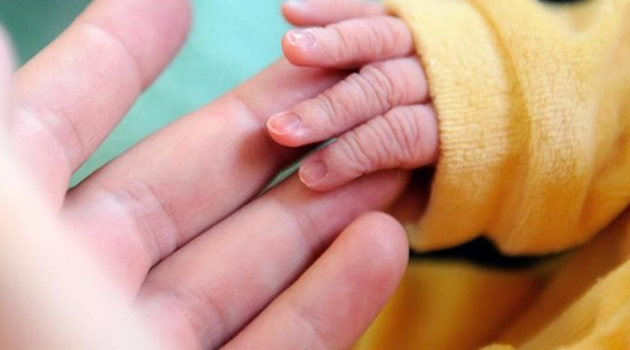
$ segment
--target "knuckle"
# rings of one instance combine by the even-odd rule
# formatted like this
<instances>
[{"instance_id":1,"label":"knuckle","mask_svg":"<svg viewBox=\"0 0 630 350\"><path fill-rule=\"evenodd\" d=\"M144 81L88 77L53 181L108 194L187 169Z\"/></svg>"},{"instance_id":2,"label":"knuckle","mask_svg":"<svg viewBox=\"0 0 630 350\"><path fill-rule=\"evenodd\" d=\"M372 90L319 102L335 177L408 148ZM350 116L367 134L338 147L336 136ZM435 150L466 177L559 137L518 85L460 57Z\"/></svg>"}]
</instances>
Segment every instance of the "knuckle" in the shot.
<instances>
[{"instance_id":1,"label":"knuckle","mask_svg":"<svg viewBox=\"0 0 630 350\"><path fill-rule=\"evenodd\" d=\"M312 214L304 210L300 210L299 206L290 205L285 202L272 199L271 198L269 204L277 210L283 221L292 231L296 232L295 237L300 241L302 245L309 254L316 255L322 250L325 245L325 242L321 236L311 234L322 229L320 224Z\"/></svg>"},{"instance_id":2,"label":"knuckle","mask_svg":"<svg viewBox=\"0 0 630 350\"><path fill-rule=\"evenodd\" d=\"M350 116L351 111L345 100L345 95L337 95L333 89L324 92L317 96L313 101L317 115L316 121L317 119L318 128L333 135L337 135L339 126L345 124Z\"/></svg>"},{"instance_id":3,"label":"knuckle","mask_svg":"<svg viewBox=\"0 0 630 350\"><path fill-rule=\"evenodd\" d=\"M84 137L83 138L79 123L67 116L62 109L46 103L42 103L39 105L21 106L15 109L14 113L19 116L20 122L28 121L31 132L35 132L38 139L42 142L61 149L63 155L66 159L68 165L71 169L89 156L89 148Z\"/></svg>"},{"instance_id":4,"label":"knuckle","mask_svg":"<svg viewBox=\"0 0 630 350\"><path fill-rule=\"evenodd\" d=\"M386 88L388 102L390 107L417 102L423 98L424 94L422 86L425 79L420 67L415 58L402 58L376 63L372 65L371 70L373 76L379 80L382 89Z\"/></svg>"},{"instance_id":5,"label":"knuckle","mask_svg":"<svg viewBox=\"0 0 630 350\"><path fill-rule=\"evenodd\" d=\"M398 90L395 82L390 75L389 69L387 67L384 63L377 63L364 67L360 72L360 74L363 79L363 86L366 91L372 91L371 95L376 99L380 106L382 111L386 111L399 103Z\"/></svg>"},{"instance_id":6,"label":"knuckle","mask_svg":"<svg viewBox=\"0 0 630 350\"><path fill-rule=\"evenodd\" d=\"M358 73L354 73L347 78L346 93L343 95L348 97L348 103L355 106L354 110L365 110L364 106L372 106L375 102L382 111L388 108L386 100L378 96L384 93L373 83L373 79L369 78L369 72L367 76L362 71Z\"/></svg>"},{"instance_id":7,"label":"knuckle","mask_svg":"<svg viewBox=\"0 0 630 350\"><path fill-rule=\"evenodd\" d=\"M309 343L312 349L331 349L331 343L330 336L326 331L326 320L317 317L303 306L292 302L289 302L288 310L293 313L297 326L304 331L303 334L310 334Z\"/></svg>"},{"instance_id":8,"label":"knuckle","mask_svg":"<svg viewBox=\"0 0 630 350\"><path fill-rule=\"evenodd\" d=\"M399 142L396 125L392 125L386 118L381 117L376 119L375 119L370 123L366 124L366 128L372 131L374 136L372 143L376 149L374 154L378 154L380 159L380 163L382 167L392 168L400 165L400 159L404 156L403 152L405 151L402 144Z\"/></svg>"},{"instance_id":9,"label":"knuckle","mask_svg":"<svg viewBox=\"0 0 630 350\"><path fill-rule=\"evenodd\" d=\"M325 28L330 38L329 44L327 44L323 51L324 55L332 62L340 63L345 61L350 53L354 53L355 49L354 41L351 35L349 35L348 31L338 25L330 25Z\"/></svg>"},{"instance_id":10,"label":"knuckle","mask_svg":"<svg viewBox=\"0 0 630 350\"><path fill-rule=\"evenodd\" d=\"M375 92L378 91L371 83L367 77L361 73L353 73L348 79L349 83L351 84L351 88L356 96L354 97L362 101L360 102L366 103L370 102L375 96Z\"/></svg>"},{"instance_id":11,"label":"knuckle","mask_svg":"<svg viewBox=\"0 0 630 350\"><path fill-rule=\"evenodd\" d=\"M423 106L413 106L393 109L385 115L374 119L345 134L324 151L324 157L347 170L353 176L358 177L379 169L390 169L399 167L410 169L425 165L432 160L436 151L433 141L438 137L429 135L433 131L430 127L424 128L431 123L424 123L431 115L431 109Z\"/></svg>"},{"instance_id":12,"label":"knuckle","mask_svg":"<svg viewBox=\"0 0 630 350\"><path fill-rule=\"evenodd\" d=\"M427 112L421 107L405 107L392 110L384 119L387 123L393 139L395 146L398 150L398 165L406 168L415 167L424 162L430 152L424 139L421 120Z\"/></svg>"},{"instance_id":13,"label":"knuckle","mask_svg":"<svg viewBox=\"0 0 630 350\"><path fill-rule=\"evenodd\" d=\"M353 130L335 141L331 148L332 157L337 161L354 176L358 177L364 175L372 169L375 163L375 156L374 151L365 146L370 144L365 141L367 135L362 135L355 130Z\"/></svg>"},{"instance_id":14,"label":"knuckle","mask_svg":"<svg viewBox=\"0 0 630 350\"><path fill-rule=\"evenodd\" d=\"M145 239L144 245L148 256L152 258L152 263L156 263L176 250L185 240L182 230L172 209L167 203L163 195L153 186L145 181L137 180L120 189L111 189L106 187L102 187L103 193L117 202L123 207L140 231ZM147 225L151 222L156 223L161 223L158 225Z\"/></svg>"},{"instance_id":15,"label":"knuckle","mask_svg":"<svg viewBox=\"0 0 630 350\"><path fill-rule=\"evenodd\" d=\"M194 289L184 284L176 285L171 284L154 279L145 285L144 289L143 302L151 300L158 303L161 308L169 311L172 318L176 319L190 332L200 335L204 331L199 327L200 323L212 328L214 331L207 334L207 338L204 338L204 343L212 349L219 348L228 341L226 334L229 332L230 326L227 316L227 311L216 297L198 288Z\"/></svg>"},{"instance_id":16,"label":"knuckle","mask_svg":"<svg viewBox=\"0 0 630 350\"><path fill-rule=\"evenodd\" d=\"M370 44L374 51L379 57L390 56L394 54L399 46L400 40L400 36L399 31L395 30L392 20L386 16L372 17L369 21L366 21L366 35L368 39L366 43Z\"/></svg>"}]
</instances>

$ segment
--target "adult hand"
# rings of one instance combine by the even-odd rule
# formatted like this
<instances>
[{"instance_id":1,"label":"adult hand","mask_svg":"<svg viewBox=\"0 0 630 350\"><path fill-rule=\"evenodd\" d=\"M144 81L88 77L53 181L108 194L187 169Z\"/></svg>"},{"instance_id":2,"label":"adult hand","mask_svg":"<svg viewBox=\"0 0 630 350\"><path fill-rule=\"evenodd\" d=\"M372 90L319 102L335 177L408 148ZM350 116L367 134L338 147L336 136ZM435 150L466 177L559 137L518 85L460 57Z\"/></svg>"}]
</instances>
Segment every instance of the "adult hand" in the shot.
<instances>
[{"instance_id":1,"label":"adult hand","mask_svg":"<svg viewBox=\"0 0 630 350\"><path fill-rule=\"evenodd\" d=\"M360 180L337 191L326 194L310 192L294 177L261 196L255 197L274 174L301 155L300 150L288 150L275 145L265 132L266 118L304 99L315 96L344 77L339 71L296 68L282 60L234 91L143 141L73 189L66 190L71 175L98 146L177 51L185 36L189 21L189 9L185 1L97 0L50 46L15 74L12 104L6 109L9 142L31 177L33 187L23 191L41 196L50 218L61 218L71 239L79 241L121 289L124 300L139 310L144 324L159 331L159 341L175 349L342 349L350 347L372 320L396 287L406 264L408 248L401 226L383 214L369 214L354 220L363 213L390 205L407 182L407 175L400 172L380 173ZM12 206L6 198L0 203L8 223L0 228L5 241L38 226L25 220L30 209L28 202ZM74 278L66 287L89 290L90 277L68 274ZM76 310L62 310L68 314L95 314L99 309L85 305ZM72 321L46 324L49 328L72 332ZM2 67L6 73L10 56L3 42ZM6 181L2 193L20 193ZM50 284L59 283L54 276L38 276ZM9 74L0 75L4 88Z\"/></svg>"}]
</instances>

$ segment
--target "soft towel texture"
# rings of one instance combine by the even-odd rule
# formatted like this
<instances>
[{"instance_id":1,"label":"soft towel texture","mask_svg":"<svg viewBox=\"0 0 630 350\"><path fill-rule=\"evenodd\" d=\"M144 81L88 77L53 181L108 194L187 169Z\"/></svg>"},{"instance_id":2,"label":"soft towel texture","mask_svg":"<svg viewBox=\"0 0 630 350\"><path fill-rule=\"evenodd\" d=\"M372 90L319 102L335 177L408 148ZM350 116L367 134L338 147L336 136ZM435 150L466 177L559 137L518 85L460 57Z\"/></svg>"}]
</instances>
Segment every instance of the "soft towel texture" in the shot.
<instances>
[{"instance_id":1,"label":"soft towel texture","mask_svg":"<svg viewBox=\"0 0 630 350\"><path fill-rule=\"evenodd\" d=\"M388 0L392 11L407 21L416 37L418 51L429 76L432 95L439 114L442 152L427 211L411 237L415 249L426 250L456 245L483 234L495 241L501 250L510 254L555 252L586 243L581 247L535 268L503 271L450 261L436 262L429 259L412 262L398 292L355 350L397 349L468 350L483 348L487 350L630 350L630 134L630 0L590 0L571 5L551 5L529 0Z\"/></svg>"},{"instance_id":2,"label":"soft towel texture","mask_svg":"<svg viewBox=\"0 0 630 350\"><path fill-rule=\"evenodd\" d=\"M585 242L619 215L630 201L630 153L628 128L630 124L630 0L602 0L582 2L578 5L550 5L532 0L390 0L387 5L408 23L416 37L417 49L426 69L440 121L441 154L428 209L411 237L414 249L427 250L457 245L485 233L506 254L538 254L559 251Z\"/></svg>"}]
</instances>

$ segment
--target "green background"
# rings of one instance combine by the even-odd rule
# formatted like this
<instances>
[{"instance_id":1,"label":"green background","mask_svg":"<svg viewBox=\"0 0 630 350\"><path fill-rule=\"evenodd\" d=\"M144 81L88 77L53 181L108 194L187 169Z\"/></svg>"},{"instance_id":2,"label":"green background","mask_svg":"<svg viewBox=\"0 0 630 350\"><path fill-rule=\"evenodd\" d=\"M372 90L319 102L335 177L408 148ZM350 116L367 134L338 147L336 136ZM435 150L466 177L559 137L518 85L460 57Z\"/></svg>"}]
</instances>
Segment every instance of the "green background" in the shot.
<instances>
[{"instance_id":1,"label":"green background","mask_svg":"<svg viewBox=\"0 0 630 350\"><path fill-rule=\"evenodd\" d=\"M156 82L141 98L125 119L93 156L75 176L74 182L84 177L149 134L163 127L175 119L204 105L262 69L281 56L280 43L281 35L289 28L280 15L281 0L192 0L193 10L193 24L189 38L183 49L171 65ZM0 19L12 37L22 63L34 55L52 40L89 4L89 0L0 0Z\"/></svg>"}]
</instances>

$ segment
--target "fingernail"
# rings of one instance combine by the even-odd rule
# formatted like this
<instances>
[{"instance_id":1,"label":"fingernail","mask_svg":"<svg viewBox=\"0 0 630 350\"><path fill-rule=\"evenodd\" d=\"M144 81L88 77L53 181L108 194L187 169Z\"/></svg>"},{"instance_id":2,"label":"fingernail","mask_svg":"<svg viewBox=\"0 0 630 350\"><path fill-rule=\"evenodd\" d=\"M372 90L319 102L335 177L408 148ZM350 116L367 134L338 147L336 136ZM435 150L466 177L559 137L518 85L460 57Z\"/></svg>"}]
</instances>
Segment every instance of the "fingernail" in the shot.
<instances>
[{"instance_id":1,"label":"fingernail","mask_svg":"<svg viewBox=\"0 0 630 350\"><path fill-rule=\"evenodd\" d=\"M297 114L290 112L285 112L274 115L270 118L267 124L269 129L276 134L287 134L292 132L298 129L301 125L301 120Z\"/></svg>"},{"instance_id":2,"label":"fingernail","mask_svg":"<svg viewBox=\"0 0 630 350\"><path fill-rule=\"evenodd\" d=\"M320 181L326 176L328 171L326 163L320 160L316 160L307 163L302 166L299 173L300 178L303 183L308 186L315 184Z\"/></svg>"},{"instance_id":3,"label":"fingernail","mask_svg":"<svg viewBox=\"0 0 630 350\"><path fill-rule=\"evenodd\" d=\"M290 0L285 3L284 6L291 7L295 9L302 9L306 6L305 5L302 1L294 0Z\"/></svg>"},{"instance_id":4,"label":"fingernail","mask_svg":"<svg viewBox=\"0 0 630 350\"><path fill-rule=\"evenodd\" d=\"M316 46L316 39L314 35L310 29L303 30L292 30L287 33L287 38L290 44L293 46L304 48L310 48Z\"/></svg>"}]
</instances>

